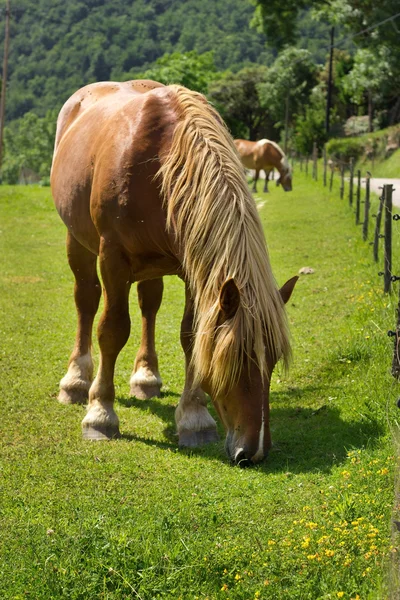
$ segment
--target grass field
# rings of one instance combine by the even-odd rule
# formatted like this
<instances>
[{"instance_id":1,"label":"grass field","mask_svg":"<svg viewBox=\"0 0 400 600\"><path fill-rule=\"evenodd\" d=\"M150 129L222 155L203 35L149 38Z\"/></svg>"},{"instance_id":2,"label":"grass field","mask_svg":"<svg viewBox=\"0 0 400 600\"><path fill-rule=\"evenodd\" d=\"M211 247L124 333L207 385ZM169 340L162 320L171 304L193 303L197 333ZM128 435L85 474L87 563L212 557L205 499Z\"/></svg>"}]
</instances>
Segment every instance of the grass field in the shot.
<instances>
[{"instance_id":1,"label":"grass field","mask_svg":"<svg viewBox=\"0 0 400 600\"><path fill-rule=\"evenodd\" d=\"M356 165L362 172L364 176L367 171L371 172L373 177L381 178L385 177L390 178L400 178L400 150L396 150L388 159L379 161L361 161Z\"/></svg>"},{"instance_id":2,"label":"grass field","mask_svg":"<svg viewBox=\"0 0 400 600\"><path fill-rule=\"evenodd\" d=\"M277 369L272 380L271 424L274 448L265 464L244 470L230 466L221 442L195 451L178 451L174 427L174 410L183 386L183 355L179 343L179 325L183 307L183 284L169 277L158 321L157 343L164 390L162 399L139 401L128 396L128 383L140 331L134 289L132 295L132 336L117 362L116 387L122 438L110 443L82 442L80 424L85 408L57 404L58 382L65 372L76 329L72 277L65 258L65 230L53 208L49 190L35 187L0 187L0 399L1 421L0 456L0 599L161 599L257 600L379 599L396 597L397 556L400 534L393 531L392 520L400 508L394 492L399 388L390 374L393 345L385 332L394 328L397 293L384 297L370 245L363 243L346 200L340 200L337 188L330 194L319 184L296 172L292 194L272 186L269 196L257 195L275 274L279 285L308 265L316 272L300 279L288 307L293 339L294 360L289 376ZM394 269L400 270L400 244L394 223Z\"/></svg>"}]
</instances>

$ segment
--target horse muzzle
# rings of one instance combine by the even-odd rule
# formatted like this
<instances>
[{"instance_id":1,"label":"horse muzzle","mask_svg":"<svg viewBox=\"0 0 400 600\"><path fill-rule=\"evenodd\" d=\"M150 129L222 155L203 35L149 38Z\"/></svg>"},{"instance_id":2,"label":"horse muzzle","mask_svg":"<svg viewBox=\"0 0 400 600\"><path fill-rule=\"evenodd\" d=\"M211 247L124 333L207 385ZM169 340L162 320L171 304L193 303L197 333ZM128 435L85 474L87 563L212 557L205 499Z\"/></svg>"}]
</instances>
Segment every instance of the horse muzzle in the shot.
<instances>
[{"instance_id":1,"label":"horse muzzle","mask_svg":"<svg viewBox=\"0 0 400 600\"><path fill-rule=\"evenodd\" d=\"M268 456L268 449L256 447L252 449L245 444L243 438L241 443L235 443L234 436L230 432L227 436L225 446L226 451L233 464L242 468L252 466L261 462Z\"/></svg>"}]
</instances>

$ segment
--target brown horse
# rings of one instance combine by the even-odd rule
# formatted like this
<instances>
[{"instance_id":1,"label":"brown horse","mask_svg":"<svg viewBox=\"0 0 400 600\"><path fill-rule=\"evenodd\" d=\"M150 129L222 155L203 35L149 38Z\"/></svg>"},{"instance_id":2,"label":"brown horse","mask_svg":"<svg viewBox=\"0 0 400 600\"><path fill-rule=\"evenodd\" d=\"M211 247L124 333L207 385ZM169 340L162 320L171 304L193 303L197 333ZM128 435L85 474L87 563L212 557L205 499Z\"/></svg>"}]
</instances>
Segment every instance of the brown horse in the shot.
<instances>
[{"instance_id":1,"label":"brown horse","mask_svg":"<svg viewBox=\"0 0 400 600\"><path fill-rule=\"evenodd\" d=\"M258 192L256 187L260 171L264 169L265 175L264 192L268 192L268 181L270 172L276 167L280 175L277 181L277 185L281 184L285 191L292 191L292 175L290 166L284 153L280 147L274 142L264 139L254 142L241 139L236 139L234 142L240 156L244 168L256 170L253 182L253 191Z\"/></svg>"},{"instance_id":2,"label":"brown horse","mask_svg":"<svg viewBox=\"0 0 400 600\"><path fill-rule=\"evenodd\" d=\"M75 277L75 299L78 315L78 330L67 373L60 383L60 403L84 402L89 397L87 412L82 424L85 439L109 439L119 435L119 421L113 407L115 393L113 379L116 358L130 335L128 296L131 284L136 281L142 317L142 338L130 383L132 394L141 399L159 395L161 386L154 336L156 314L162 301L163 275L178 274L186 283L186 304L181 329L181 340L186 360L185 387L175 414L180 446L194 446L217 440L216 424L207 410L205 392L209 393L227 431L227 453L234 462L243 465L261 461L270 448L269 415L269 380L274 365L282 356L286 363L290 352L284 306L298 277L291 278L279 292L273 279L260 220L232 140L218 114L201 95L179 86L166 86L150 81L133 81L122 83L107 82L88 85L72 95L59 114L51 177L52 194L58 211L68 229L67 244L68 261ZM96 267L98 256L104 291L104 310L97 328L101 359L96 377L92 382L91 332L101 293Z\"/></svg>"}]
</instances>

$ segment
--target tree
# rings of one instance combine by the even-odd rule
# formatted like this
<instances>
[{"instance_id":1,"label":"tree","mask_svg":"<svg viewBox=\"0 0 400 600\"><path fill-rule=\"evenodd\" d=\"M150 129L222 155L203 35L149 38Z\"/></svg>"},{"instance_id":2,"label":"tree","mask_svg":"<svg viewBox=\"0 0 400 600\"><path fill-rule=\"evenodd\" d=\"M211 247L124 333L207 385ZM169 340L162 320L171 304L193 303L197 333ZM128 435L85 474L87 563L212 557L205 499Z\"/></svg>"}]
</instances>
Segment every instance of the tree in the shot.
<instances>
[{"instance_id":1,"label":"tree","mask_svg":"<svg viewBox=\"0 0 400 600\"><path fill-rule=\"evenodd\" d=\"M391 69L388 58L386 48L381 48L379 54L368 49L359 49L355 55L353 68L343 79L343 88L352 98L352 100L360 106L366 98L368 108L369 133L373 131L374 104L381 99L383 95L385 82L387 82L391 74Z\"/></svg>"},{"instance_id":2,"label":"tree","mask_svg":"<svg viewBox=\"0 0 400 600\"><path fill-rule=\"evenodd\" d=\"M233 136L237 138L245 138L253 140L272 135L273 129L273 124L269 114L261 105L258 88L259 84L266 79L267 67L254 66L243 69L236 73L228 72L210 84L208 98L216 107L225 120Z\"/></svg>"},{"instance_id":3,"label":"tree","mask_svg":"<svg viewBox=\"0 0 400 600\"><path fill-rule=\"evenodd\" d=\"M251 0L256 7L252 23L257 29L264 32L270 45L278 49L282 48L286 45L295 43L297 36L297 30L296 25L299 12L314 3L306 0L285 0L284 6L280 0Z\"/></svg>"},{"instance_id":4,"label":"tree","mask_svg":"<svg viewBox=\"0 0 400 600\"><path fill-rule=\"evenodd\" d=\"M312 60L311 54L306 50L297 49L292 47L285 50L280 54L274 63L267 71L265 81L258 85L259 96L263 107L269 112L275 122L275 126L281 129L285 128L285 145L286 147L290 128L293 124L295 115L303 113L308 102L311 90L317 84L318 76L318 69Z\"/></svg>"},{"instance_id":5,"label":"tree","mask_svg":"<svg viewBox=\"0 0 400 600\"><path fill-rule=\"evenodd\" d=\"M128 74L127 78L142 78L155 80L165 84L180 84L193 90L206 93L210 82L216 77L216 70L212 52L207 52L200 55L195 51L191 51L186 53L179 53L167 54L157 60L154 67L141 73L132 73Z\"/></svg>"},{"instance_id":6,"label":"tree","mask_svg":"<svg viewBox=\"0 0 400 600\"><path fill-rule=\"evenodd\" d=\"M1 177L3 182L13 184L18 183L22 169L29 170L47 182L49 177L55 138L57 116L55 111L48 111L45 117L41 118L31 112L25 114L22 118L11 123L4 129L4 157L1 170Z\"/></svg>"}]
</instances>

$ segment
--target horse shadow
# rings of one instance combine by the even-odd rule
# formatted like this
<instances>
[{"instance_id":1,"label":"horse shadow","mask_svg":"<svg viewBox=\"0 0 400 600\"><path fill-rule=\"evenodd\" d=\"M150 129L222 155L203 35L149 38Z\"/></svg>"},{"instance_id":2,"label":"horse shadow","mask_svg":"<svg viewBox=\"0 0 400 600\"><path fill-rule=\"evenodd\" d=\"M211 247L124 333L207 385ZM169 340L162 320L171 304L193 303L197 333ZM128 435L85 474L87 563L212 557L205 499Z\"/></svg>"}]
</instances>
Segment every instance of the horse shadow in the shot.
<instances>
[{"instance_id":1,"label":"horse shadow","mask_svg":"<svg viewBox=\"0 0 400 600\"><path fill-rule=\"evenodd\" d=\"M329 472L335 465L339 465L345 461L349 450L375 445L384 434L384 427L372 414L360 415L352 421L344 420L338 407L323 403L318 409L301 406L299 402L317 390L314 386L288 388L282 392L271 392L271 404L270 423L273 445L267 459L253 468L266 473L289 473L297 474L311 472ZM224 450L225 432L210 401L208 408L217 425L221 441L197 448L179 448L174 416L176 405L166 400L181 397L176 392L163 392L160 398L145 400L121 397L116 400L123 406L154 413L165 425L163 432L166 441L161 441L131 433L123 433L122 438L162 449L177 451L183 454L200 456L205 459L229 462ZM278 406L281 400L285 400L285 407ZM330 386L330 393L334 392Z\"/></svg>"}]
</instances>

